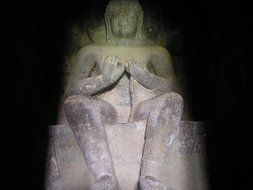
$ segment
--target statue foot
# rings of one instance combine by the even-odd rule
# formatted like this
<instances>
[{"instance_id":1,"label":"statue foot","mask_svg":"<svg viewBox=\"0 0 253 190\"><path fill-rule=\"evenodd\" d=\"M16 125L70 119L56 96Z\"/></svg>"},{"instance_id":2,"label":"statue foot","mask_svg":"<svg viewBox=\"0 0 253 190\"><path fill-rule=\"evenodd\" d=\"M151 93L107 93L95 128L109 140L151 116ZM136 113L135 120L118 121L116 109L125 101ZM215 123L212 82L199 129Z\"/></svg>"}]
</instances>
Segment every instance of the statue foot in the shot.
<instances>
[{"instance_id":1,"label":"statue foot","mask_svg":"<svg viewBox=\"0 0 253 190\"><path fill-rule=\"evenodd\" d=\"M120 187L117 181L116 177L107 175L103 176L93 185L92 186L89 190L120 190Z\"/></svg>"},{"instance_id":2,"label":"statue foot","mask_svg":"<svg viewBox=\"0 0 253 190\"><path fill-rule=\"evenodd\" d=\"M143 176L145 177L141 177L140 180L140 189L143 190L173 190L167 187L161 182L157 180L157 179L151 176Z\"/></svg>"}]
</instances>

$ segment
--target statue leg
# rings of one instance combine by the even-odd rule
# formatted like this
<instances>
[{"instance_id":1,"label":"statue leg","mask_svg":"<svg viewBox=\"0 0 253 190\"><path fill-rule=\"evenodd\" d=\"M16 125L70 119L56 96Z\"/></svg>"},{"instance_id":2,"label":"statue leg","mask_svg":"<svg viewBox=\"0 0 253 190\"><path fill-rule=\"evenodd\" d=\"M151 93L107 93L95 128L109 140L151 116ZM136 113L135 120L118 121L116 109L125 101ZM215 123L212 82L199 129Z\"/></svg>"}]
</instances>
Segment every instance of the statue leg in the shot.
<instances>
[{"instance_id":1,"label":"statue leg","mask_svg":"<svg viewBox=\"0 0 253 190\"><path fill-rule=\"evenodd\" d=\"M87 165L93 174L97 182L90 188L93 190L118 190L119 188L115 173L112 159L108 144L104 123L115 123L117 118L117 113L112 106L108 103L100 99L94 97L78 96L70 96L65 100L64 104L64 108L67 119L82 152L84 156Z\"/></svg>"},{"instance_id":2,"label":"statue leg","mask_svg":"<svg viewBox=\"0 0 253 190\"><path fill-rule=\"evenodd\" d=\"M162 164L166 162L166 154L168 147L167 141L170 136L171 132L177 129L182 116L183 108L183 100L180 94L174 93L166 93L166 94L159 96L147 101L143 102L138 106L134 115L134 119L138 119L147 116L147 122L145 138L145 143L142 158L142 163L140 177L140 186L142 190L168 190L169 188L164 185L162 181L162 171L164 164Z\"/></svg>"}]
</instances>

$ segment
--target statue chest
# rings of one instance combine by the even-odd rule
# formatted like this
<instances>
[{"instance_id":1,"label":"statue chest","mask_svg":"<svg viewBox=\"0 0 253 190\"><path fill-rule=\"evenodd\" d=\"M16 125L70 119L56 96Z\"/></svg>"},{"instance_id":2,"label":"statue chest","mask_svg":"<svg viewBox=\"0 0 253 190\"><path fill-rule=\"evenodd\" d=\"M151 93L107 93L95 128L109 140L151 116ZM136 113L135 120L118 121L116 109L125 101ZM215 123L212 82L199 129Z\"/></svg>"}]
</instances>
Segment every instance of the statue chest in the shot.
<instances>
[{"instance_id":1,"label":"statue chest","mask_svg":"<svg viewBox=\"0 0 253 190\"><path fill-rule=\"evenodd\" d=\"M112 48L102 48L99 50L97 59L98 69L101 71L103 68L104 60L109 56L115 56L119 58L119 63L121 63L126 69L128 66L128 61L132 59L141 64L145 67L147 67L149 60L149 54L146 48L129 48L123 47L125 48L119 47L120 48L114 47Z\"/></svg>"}]
</instances>

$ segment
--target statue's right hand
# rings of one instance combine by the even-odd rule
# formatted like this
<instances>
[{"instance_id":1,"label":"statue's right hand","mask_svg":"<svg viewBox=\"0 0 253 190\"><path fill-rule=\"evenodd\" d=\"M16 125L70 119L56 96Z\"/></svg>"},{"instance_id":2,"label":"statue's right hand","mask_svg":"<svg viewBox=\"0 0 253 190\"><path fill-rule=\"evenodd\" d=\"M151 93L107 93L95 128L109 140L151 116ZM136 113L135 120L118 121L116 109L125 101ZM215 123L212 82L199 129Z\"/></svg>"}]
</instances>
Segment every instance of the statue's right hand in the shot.
<instances>
[{"instance_id":1,"label":"statue's right hand","mask_svg":"<svg viewBox=\"0 0 253 190\"><path fill-rule=\"evenodd\" d=\"M119 57L110 55L106 57L103 63L103 67L102 74L104 78L110 82L115 82L121 77L124 72L125 68L124 67L120 62L119 64Z\"/></svg>"}]
</instances>

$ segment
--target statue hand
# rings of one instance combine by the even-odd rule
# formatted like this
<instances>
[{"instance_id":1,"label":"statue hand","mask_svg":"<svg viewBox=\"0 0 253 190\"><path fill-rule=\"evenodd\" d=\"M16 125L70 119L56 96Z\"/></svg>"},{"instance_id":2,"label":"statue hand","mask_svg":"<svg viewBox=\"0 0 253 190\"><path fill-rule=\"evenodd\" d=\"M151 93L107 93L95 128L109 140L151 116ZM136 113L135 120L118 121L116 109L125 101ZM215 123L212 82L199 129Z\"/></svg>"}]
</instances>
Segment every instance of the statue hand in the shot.
<instances>
[{"instance_id":1,"label":"statue hand","mask_svg":"<svg viewBox=\"0 0 253 190\"><path fill-rule=\"evenodd\" d=\"M142 77L148 75L149 71L148 72L147 68L144 67L144 65L137 62L133 59L131 59L127 61L128 65L127 72L128 72L137 80L141 78L144 78Z\"/></svg>"},{"instance_id":2,"label":"statue hand","mask_svg":"<svg viewBox=\"0 0 253 190\"><path fill-rule=\"evenodd\" d=\"M121 77L124 72L125 69L121 63L119 63L119 57L110 55L106 57L104 61L103 66L102 74L104 78L110 82L115 82Z\"/></svg>"}]
</instances>

